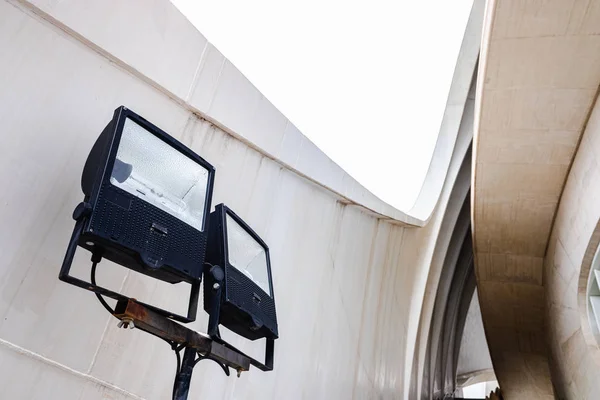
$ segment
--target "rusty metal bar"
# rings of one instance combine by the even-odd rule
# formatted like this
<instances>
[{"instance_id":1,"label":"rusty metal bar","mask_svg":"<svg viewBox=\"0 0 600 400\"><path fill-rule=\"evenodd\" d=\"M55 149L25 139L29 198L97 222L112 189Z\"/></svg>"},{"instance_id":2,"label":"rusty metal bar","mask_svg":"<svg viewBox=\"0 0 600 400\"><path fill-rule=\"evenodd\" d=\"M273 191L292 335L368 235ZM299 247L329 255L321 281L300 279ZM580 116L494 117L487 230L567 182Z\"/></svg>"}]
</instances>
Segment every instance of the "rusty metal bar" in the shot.
<instances>
[{"instance_id":1,"label":"rusty metal bar","mask_svg":"<svg viewBox=\"0 0 600 400\"><path fill-rule=\"evenodd\" d=\"M122 320L132 321L135 327L172 342L182 345L187 348L192 348L204 356L209 356L215 359L239 372L248 371L252 360L247 356L211 339L208 335L194 331L166 317L139 303L132 299L118 301L114 316Z\"/></svg>"}]
</instances>

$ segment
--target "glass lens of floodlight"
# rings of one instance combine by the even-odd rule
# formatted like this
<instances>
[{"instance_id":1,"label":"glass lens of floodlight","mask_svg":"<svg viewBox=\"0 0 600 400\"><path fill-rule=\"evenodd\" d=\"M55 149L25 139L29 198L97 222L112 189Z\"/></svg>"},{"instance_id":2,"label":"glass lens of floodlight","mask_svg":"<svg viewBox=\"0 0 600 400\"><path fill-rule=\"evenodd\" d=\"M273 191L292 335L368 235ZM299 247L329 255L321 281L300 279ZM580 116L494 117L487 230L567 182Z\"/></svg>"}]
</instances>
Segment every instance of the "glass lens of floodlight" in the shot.
<instances>
[{"instance_id":1,"label":"glass lens of floodlight","mask_svg":"<svg viewBox=\"0 0 600 400\"><path fill-rule=\"evenodd\" d=\"M231 217L226 214L228 256L230 264L250 278L255 283L271 297L267 265L266 253L264 248L239 224Z\"/></svg>"},{"instance_id":2,"label":"glass lens of floodlight","mask_svg":"<svg viewBox=\"0 0 600 400\"><path fill-rule=\"evenodd\" d=\"M201 165L184 155L132 120L126 117L120 142L110 180L111 184L118 187L159 208L199 230L203 229L203 220L209 171Z\"/></svg>"}]
</instances>

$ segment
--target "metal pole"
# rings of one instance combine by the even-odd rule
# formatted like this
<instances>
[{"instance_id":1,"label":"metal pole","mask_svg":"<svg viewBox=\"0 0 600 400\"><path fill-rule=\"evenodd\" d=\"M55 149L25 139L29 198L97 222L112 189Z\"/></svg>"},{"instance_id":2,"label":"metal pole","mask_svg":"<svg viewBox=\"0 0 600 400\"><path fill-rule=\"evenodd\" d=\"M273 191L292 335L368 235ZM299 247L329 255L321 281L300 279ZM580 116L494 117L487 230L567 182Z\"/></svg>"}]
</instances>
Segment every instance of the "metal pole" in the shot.
<instances>
[{"instance_id":1,"label":"metal pole","mask_svg":"<svg viewBox=\"0 0 600 400\"><path fill-rule=\"evenodd\" d=\"M196 357L196 350L190 347L186 347L185 350L181 368L176 377L175 385L175 389L173 397L174 400L187 400L193 371L195 363Z\"/></svg>"}]
</instances>

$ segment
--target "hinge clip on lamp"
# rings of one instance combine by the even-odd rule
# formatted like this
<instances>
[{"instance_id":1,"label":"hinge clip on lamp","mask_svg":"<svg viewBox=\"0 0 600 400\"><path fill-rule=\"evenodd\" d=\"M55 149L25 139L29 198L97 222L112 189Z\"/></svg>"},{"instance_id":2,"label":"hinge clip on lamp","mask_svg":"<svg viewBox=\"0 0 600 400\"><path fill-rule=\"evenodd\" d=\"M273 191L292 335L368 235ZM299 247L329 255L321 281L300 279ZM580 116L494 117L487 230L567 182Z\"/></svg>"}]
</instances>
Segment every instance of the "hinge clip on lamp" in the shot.
<instances>
[{"instance_id":1,"label":"hinge clip on lamp","mask_svg":"<svg viewBox=\"0 0 600 400\"><path fill-rule=\"evenodd\" d=\"M220 204L210 213L215 171L213 166L171 136L129 109L122 106L115 110L113 117L95 142L84 167L81 182L84 199L75 209L73 217L76 222L59 275L60 280L94 292L104 307L120 321L118 326L135 327L166 340L177 354L177 371L173 391L173 399L187 399L193 366L200 360L209 359L217 362L229 376L229 367L241 372L249 369L250 364L264 371L273 370L274 340L278 338L278 331L269 252L267 245L242 219L224 204ZM153 278L173 284L187 283L191 286L187 315L180 315L136 300L98 285L95 278L97 265L103 258ZM222 340L219 330L220 324L248 340L266 339L265 361L261 363ZM92 264L89 283L69 274L73 259L78 246L90 251ZM204 275L204 308L209 316L207 334L195 332L174 321L186 323L196 319L201 283ZM118 301L113 310L105 300L104 295ZM183 363L179 352L185 348Z\"/></svg>"}]
</instances>

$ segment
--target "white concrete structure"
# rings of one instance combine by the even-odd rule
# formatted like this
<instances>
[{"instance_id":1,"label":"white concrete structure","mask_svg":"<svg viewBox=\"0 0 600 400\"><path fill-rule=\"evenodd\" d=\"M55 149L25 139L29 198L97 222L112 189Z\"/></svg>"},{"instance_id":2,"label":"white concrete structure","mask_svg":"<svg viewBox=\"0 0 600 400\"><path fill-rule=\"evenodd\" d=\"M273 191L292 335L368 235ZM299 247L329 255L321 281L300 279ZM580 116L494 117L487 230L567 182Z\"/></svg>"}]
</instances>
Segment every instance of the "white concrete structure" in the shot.
<instances>
[{"instance_id":1,"label":"white concrete structure","mask_svg":"<svg viewBox=\"0 0 600 400\"><path fill-rule=\"evenodd\" d=\"M444 332L460 343L458 331L467 313L456 314L452 327L442 324L448 307L464 303L474 289L474 281L462 281L465 289L455 293L449 288L456 271L472 272L472 259L459 257L470 241L468 203L474 94L473 78L478 60L484 1L475 1L459 57L443 123L426 182L414 208L407 215L380 201L330 160L266 100L168 1L92 1L0 0L0 188L0 397L10 399L169 399L176 363L170 348L160 340L138 331L123 331L89 293L58 281L57 274L72 227L71 210L82 198L79 182L83 164L93 143L115 108L123 103L167 131L212 163L217 169L213 205L225 201L263 237L271 248L280 337L276 344L276 368L271 374L252 370L238 379L225 377L217 366L199 364L193 377L191 398L226 399L242 398L313 399L421 398L452 391L455 383L446 381L458 358L440 360L436 344L451 346ZM103 262L98 280L136 298L174 309L185 305L177 286L163 285ZM81 253L74 268L84 274L90 261ZM201 313L192 328L204 331L207 318ZM453 296L451 300L436 295L439 289Z\"/></svg>"},{"instance_id":2,"label":"white concrete structure","mask_svg":"<svg viewBox=\"0 0 600 400\"><path fill-rule=\"evenodd\" d=\"M597 97L600 78L600 1L530 1L510 0L487 2L478 78L475 120L473 187L473 232L479 297L491 355L500 386L508 399L549 399L553 398L588 399L598 398L599 367L597 345L585 342L583 332L590 329L587 316L580 321L578 309L586 307L585 290L591 259L597 247L593 234L598 220L596 190L598 185L596 155L598 130L597 119Z\"/></svg>"}]
</instances>

